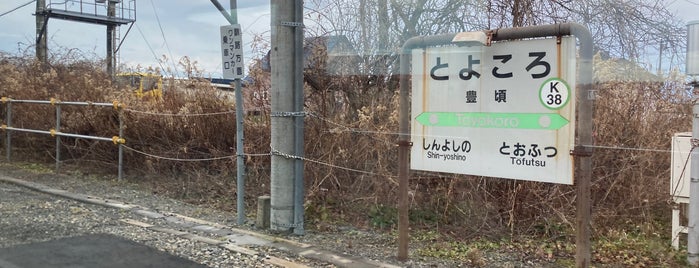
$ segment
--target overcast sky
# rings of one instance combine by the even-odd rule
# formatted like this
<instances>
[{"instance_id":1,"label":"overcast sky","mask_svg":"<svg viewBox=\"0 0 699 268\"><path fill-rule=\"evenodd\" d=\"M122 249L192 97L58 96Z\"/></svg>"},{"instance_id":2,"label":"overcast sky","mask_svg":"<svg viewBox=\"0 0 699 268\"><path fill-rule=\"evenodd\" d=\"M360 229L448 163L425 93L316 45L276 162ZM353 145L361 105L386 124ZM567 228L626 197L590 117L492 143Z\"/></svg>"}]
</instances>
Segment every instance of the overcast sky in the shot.
<instances>
[{"instance_id":1,"label":"overcast sky","mask_svg":"<svg viewBox=\"0 0 699 268\"><path fill-rule=\"evenodd\" d=\"M137 19L135 25L124 39L124 43L120 49L120 64L131 66L137 65L159 67L158 59L164 55L177 61L185 55L198 62L198 66L205 71L205 75L220 77L221 69L220 26L229 23L209 0L137 0ZM82 56L90 59L106 57L106 26L55 19L50 19L48 26L48 42L49 50L78 48ZM23 50L34 44L35 22L34 12L37 4L32 3L0 18L0 51L16 54L19 49ZM269 1L261 0L238 0L238 19L245 34L243 39L249 51L253 34L269 35L270 15ZM0 15L30 1L28 0L0 0ZM126 34L129 25L123 25L120 30L122 36ZM218 0L225 8L229 7L230 0ZM47 0L47 2L61 2L64 0ZM30 53L34 54L34 48L30 47ZM87 3L93 0L82 0Z\"/></svg>"},{"instance_id":2,"label":"overcast sky","mask_svg":"<svg viewBox=\"0 0 699 268\"><path fill-rule=\"evenodd\" d=\"M220 31L219 26L229 24L209 0L137 0L137 21L125 40L120 50L120 63L129 66L139 65L158 67L158 59L164 55L177 61L185 55L198 62L198 66L205 71L205 75L220 77L221 69ZM105 58L106 26L51 19L48 26L49 49L78 49L81 56L90 59ZM0 51L16 54L20 50L26 49L34 43L35 22L34 11L37 4L33 3L0 17ZM269 37L270 13L269 0L238 0L238 19L245 34L244 39L248 51L251 51L253 33ZM677 16L685 21L699 20L699 0L675 0L670 2L669 10L676 12ZM30 0L0 0L0 14L4 13L24 4ZM126 33L128 25L120 27L122 36ZM228 9L229 0L219 0ZM61 2L64 0L47 0L47 2ZM158 18L164 34L162 34L158 22ZM82 0L89 3L93 0ZM29 52L33 54L33 46Z\"/></svg>"}]
</instances>

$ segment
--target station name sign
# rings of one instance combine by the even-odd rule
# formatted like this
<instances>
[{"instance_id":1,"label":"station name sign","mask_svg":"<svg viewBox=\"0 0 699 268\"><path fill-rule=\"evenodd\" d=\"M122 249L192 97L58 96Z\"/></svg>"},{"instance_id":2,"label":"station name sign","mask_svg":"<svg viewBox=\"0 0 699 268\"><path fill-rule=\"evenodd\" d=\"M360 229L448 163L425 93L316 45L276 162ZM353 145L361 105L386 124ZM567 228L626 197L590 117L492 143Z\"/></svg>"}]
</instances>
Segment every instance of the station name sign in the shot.
<instances>
[{"instance_id":1,"label":"station name sign","mask_svg":"<svg viewBox=\"0 0 699 268\"><path fill-rule=\"evenodd\" d=\"M411 169L555 183L573 184L573 159L570 152L574 145L575 123L575 92L576 56L575 38L571 37L552 38L496 42L488 46L453 46L421 48L412 50L412 115L411 130L413 145L411 152Z\"/></svg>"}]
</instances>

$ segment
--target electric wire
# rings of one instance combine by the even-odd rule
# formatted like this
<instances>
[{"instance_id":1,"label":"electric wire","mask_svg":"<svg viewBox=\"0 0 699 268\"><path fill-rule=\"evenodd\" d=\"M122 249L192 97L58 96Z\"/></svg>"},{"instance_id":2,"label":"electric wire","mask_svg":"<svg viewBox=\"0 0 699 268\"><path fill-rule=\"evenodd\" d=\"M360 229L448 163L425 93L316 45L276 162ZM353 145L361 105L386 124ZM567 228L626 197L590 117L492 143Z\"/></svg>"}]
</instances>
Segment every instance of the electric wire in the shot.
<instances>
[{"instance_id":1,"label":"electric wire","mask_svg":"<svg viewBox=\"0 0 699 268\"><path fill-rule=\"evenodd\" d=\"M174 63L174 58L172 53L169 47L163 28L159 19L158 13L156 8L152 0L150 0L151 5L153 9L155 17L157 22L166 48L168 52L170 57L170 61L174 70L175 74L179 75L179 71L175 62Z\"/></svg>"},{"instance_id":2,"label":"electric wire","mask_svg":"<svg viewBox=\"0 0 699 268\"><path fill-rule=\"evenodd\" d=\"M0 17L2 17L15 11L32 3L36 1L37 0L32 0L13 9L8 11L1 14L0 13Z\"/></svg>"},{"instance_id":3,"label":"electric wire","mask_svg":"<svg viewBox=\"0 0 699 268\"><path fill-rule=\"evenodd\" d=\"M163 72L165 69L161 62L155 53L152 47L143 33L138 24L135 23L137 29L150 51L156 61L162 70Z\"/></svg>"}]
</instances>

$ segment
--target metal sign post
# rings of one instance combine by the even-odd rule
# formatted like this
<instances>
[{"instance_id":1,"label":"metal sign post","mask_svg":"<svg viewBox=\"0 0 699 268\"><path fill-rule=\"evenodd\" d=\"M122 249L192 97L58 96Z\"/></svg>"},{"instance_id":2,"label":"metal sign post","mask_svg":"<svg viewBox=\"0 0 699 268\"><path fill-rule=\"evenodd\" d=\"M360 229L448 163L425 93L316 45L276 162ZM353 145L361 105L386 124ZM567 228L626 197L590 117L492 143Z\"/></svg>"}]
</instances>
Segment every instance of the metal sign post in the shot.
<instances>
[{"instance_id":1,"label":"metal sign post","mask_svg":"<svg viewBox=\"0 0 699 268\"><path fill-rule=\"evenodd\" d=\"M217 0L211 0L211 1L231 25L221 26L221 36L223 77L229 79L235 79L236 120L236 152L237 158L236 163L237 177L236 181L237 201L237 225L243 225L245 221L245 210L244 201L245 191L244 187L245 183L244 144L244 115L241 79L244 79L244 70L242 40L242 32L239 24L237 24L237 5L236 0L231 0L231 15L228 14Z\"/></svg>"}]
</instances>

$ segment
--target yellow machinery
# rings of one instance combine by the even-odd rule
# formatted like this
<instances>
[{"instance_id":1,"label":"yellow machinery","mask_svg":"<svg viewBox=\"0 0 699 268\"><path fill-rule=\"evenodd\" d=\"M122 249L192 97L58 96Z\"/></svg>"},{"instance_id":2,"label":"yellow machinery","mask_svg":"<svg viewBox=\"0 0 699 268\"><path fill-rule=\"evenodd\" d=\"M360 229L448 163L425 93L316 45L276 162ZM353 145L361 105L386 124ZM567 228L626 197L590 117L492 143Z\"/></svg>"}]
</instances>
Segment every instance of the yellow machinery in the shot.
<instances>
[{"instance_id":1,"label":"yellow machinery","mask_svg":"<svg viewBox=\"0 0 699 268\"><path fill-rule=\"evenodd\" d=\"M137 97L144 97L146 96L156 98L162 98L163 80L161 75L147 73L133 72L128 73L123 73L117 74L117 83L135 89L134 92Z\"/></svg>"}]
</instances>

